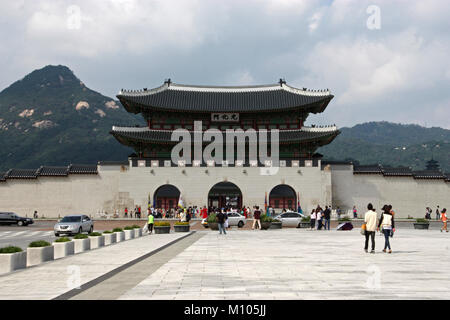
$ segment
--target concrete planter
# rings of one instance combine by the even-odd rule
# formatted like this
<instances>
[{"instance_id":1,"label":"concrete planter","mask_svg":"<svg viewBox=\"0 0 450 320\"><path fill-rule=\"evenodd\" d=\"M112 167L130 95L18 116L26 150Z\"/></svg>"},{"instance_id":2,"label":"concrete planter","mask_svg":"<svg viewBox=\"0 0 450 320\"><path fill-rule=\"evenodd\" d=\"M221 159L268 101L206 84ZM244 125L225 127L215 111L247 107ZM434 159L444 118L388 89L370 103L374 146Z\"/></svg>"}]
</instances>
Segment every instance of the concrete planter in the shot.
<instances>
[{"instance_id":1,"label":"concrete planter","mask_svg":"<svg viewBox=\"0 0 450 320\"><path fill-rule=\"evenodd\" d=\"M73 239L75 250L75 254L90 250L90 246L91 242L89 238L85 238L87 239Z\"/></svg>"},{"instance_id":2,"label":"concrete planter","mask_svg":"<svg viewBox=\"0 0 450 320\"><path fill-rule=\"evenodd\" d=\"M269 228L272 229L282 229L282 223L280 222L272 222Z\"/></svg>"},{"instance_id":3,"label":"concrete planter","mask_svg":"<svg viewBox=\"0 0 450 320\"><path fill-rule=\"evenodd\" d=\"M104 238L104 245L107 246L116 243L117 233L105 233L107 234L103 234Z\"/></svg>"},{"instance_id":4,"label":"concrete planter","mask_svg":"<svg viewBox=\"0 0 450 320\"><path fill-rule=\"evenodd\" d=\"M216 222L208 222L208 227L212 230L217 230L215 231L219 230L218 223Z\"/></svg>"},{"instance_id":5,"label":"concrete planter","mask_svg":"<svg viewBox=\"0 0 450 320\"><path fill-rule=\"evenodd\" d=\"M169 234L170 232L170 226L155 226L154 228L155 234Z\"/></svg>"},{"instance_id":6,"label":"concrete planter","mask_svg":"<svg viewBox=\"0 0 450 320\"><path fill-rule=\"evenodd\" d=\"M125 238L125 240L129 240L134 238L134 229L130 230L124 230Z\"/></svg>"},{"instance_id":7,"label":"concrete planter","mask_svg":"<svg viewBox=\"0 0 450 320\"><path fill-rule=\"evenodd\" d=\"M270 222L261 222L261 229L264 230L268 230L270 227L272 223Z\"/></svg>"},{"instance_id":8,"label":"concrete planter","mask_svg":"<svg viewBox=\"0 0 450 320\"><path fill-rule=\"evenodd\" d=\"M21 252L6 254L0 254L0 274L8 273L13 271L16 270L26 268L27 264L27 253L28 252L25 251Z\"/></svg>"},{"instance_id":9,"label":"concrete planter","mask_svg":"<svg viewBox=\"0 0 450 320\"><path fill-rule=\"evenodd\" d=\"M90 242L90 249L96 249L104 246L105 244L105 240L104 236L89 236Z\"/></svg>"},{"instance_id":10,"label":"concrete planter","mask_svg":"<svg viewBox=\"0 0 450 320\"><path fill-rule=\"evenodd\" d=\"M189 232L190 230L190 225L174 225L174 231L177 232Z\"/></svg>"},{"instance_id":11,"label":"concrete planter","mask_svg":"<svg viewBox=\"0 0 450 320\"><path fill-rule=\"evenodd\" d=\"M121 232L114 232L115 235L116 233L116 242L120 242L125 240L125 234L122 230Z\"/></svg>"},{"instance_id":12,"label":"concrete planter","mask_svg":"<svg viewBox=\"0 0 450 320\"><path fill-rule=\"evenodd\" d=\"M73 241L68 241L70 242L55 242L53 243L54 251L54 259L57 259L72 255L75 253L75 245Z\"/></svg>"},{"instance_id":13,"label":"concrete planter","mask_svg":"<svg viewBox=\"0 0 450 320\"><path fill-rule=\"evenodd\" d=\"M142 229L140 228L135 228L134 231L134 237L137 238L142 236Z\"/></svg>"},{"instance_id":14,"label":"concrete planter","mask_svg":"<svg viewBox=\"0 0 450 320\"><path fill-rule=\"evenodd\" d=\"M429 223L414 223L414 229L429 229Z\"/></svg>"},{"instance_id":15,"label":"concrete planter","mask_svg":"<svg viewBox=\"0 0 450 320\"><path fill-rule=\"evenodd\" d=\"M311 227L311 223L309 222L300 222L299 227L300 228L309 228Z\"/></svg>"},{"instance_id":16,"label":"concrete planter","mask_svg":"<svg viewBox=\"0 0 450 320\"><path fill-rule=\"evenodd\" d=\"M54 247L52 246L48 246L46 247L41 247L27 248L27 267L31 266L38 265L44 262L53 260L54 258Z\"/></svg>"}]
</instances>

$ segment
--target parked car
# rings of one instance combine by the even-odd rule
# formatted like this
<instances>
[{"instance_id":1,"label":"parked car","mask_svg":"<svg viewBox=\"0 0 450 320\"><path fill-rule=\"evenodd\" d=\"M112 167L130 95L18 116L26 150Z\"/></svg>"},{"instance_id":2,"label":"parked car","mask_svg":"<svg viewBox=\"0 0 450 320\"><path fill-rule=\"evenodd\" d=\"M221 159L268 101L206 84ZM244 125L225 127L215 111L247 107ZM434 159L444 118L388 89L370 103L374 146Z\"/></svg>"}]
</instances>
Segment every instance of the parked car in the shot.
<instances>
[{"instance_id":1,"label":"parked car","mask_svg":"<svg viewBox=\"0 0 450 320\"><path fill-rule=\"evenodd\" d=\"M277 216L273 218L282 222L282 226L291 226L300 227L300 223L304 215L300 213L291 211L290 211L279 214L278 216Z\"/></svg>"},{"instance_id":2,"label":"parked car","mask_svg":"<svg viewBox=\"0 0 450 320\"><path fill-rule=\"evenodd\" d=\"M55 224L54 229L55 236L59 236L61 234L73 235L85 232L91 233L94 229L94 222L86 215L70 215L62 218L59 222Z\"/></svg>"},{"instance_id":3,"label":"parked car","mask_svg":"<svg viewBox=\"0 0 450 320\"><path fill-rule=\"evenodd\" d=\"M237 226L240 228L241 228L245 225L246 221L246 217L237 212L229 212L228 215L228 225L231 226Z\"/></svg>"},{"instance_id":4,"label":"parked car","mask_svg":"<svg viewBox=\"0 0 450 320\"><path fill-rule=\"evenodd\" d=\"M33 219L29 218L23 218L12 212L0 212L0 224L3 225L10 225L15 224L19 226L26 226L34 223Z\"/></svg>"},{"instance_id":5,"label":"parked car","mask_svg":"<svg viewBox=\"0 0 450 320\"><path fill-rule=\"evenodd\" d=\"M229 212L227 213L228 217L228 225L231 226L237 226L240 228L244 226L246 222L246 217L236 212ZM201 223L205 228L209 228L208 227L207 219L203 219Z\"/></svg>"}]
</instances>

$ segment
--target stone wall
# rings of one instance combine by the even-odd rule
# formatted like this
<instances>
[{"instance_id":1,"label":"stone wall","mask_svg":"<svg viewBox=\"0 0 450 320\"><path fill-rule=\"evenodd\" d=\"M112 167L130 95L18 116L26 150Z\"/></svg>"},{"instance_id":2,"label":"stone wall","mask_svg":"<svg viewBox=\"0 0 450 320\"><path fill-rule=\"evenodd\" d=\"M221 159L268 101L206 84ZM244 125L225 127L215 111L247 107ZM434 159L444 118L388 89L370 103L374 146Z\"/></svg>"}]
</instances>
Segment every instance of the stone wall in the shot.
<instances>
[{"instance_id":1,"label":"stone wall","mask_svg":"<svg viewBox=\"0 0 450 320\"><path fill-rule=\"evenodd\" d=\"M367 210L367 203L372 203L379 213L384 204L390 204L392 205L397 217L406 218L409 216L422 219L425 215L425 208L428 206L435 210L438 204L441 208L450 208L450 184L443 180L425 179L415 179L411 177L388 176L386 177L381 174L353 174L353 167L350 165L332 165L332 183L333 207L339 206L344 210L352 209L353 205L356 205L359 215L364 214Z\"/></svg>"}]
</instances>

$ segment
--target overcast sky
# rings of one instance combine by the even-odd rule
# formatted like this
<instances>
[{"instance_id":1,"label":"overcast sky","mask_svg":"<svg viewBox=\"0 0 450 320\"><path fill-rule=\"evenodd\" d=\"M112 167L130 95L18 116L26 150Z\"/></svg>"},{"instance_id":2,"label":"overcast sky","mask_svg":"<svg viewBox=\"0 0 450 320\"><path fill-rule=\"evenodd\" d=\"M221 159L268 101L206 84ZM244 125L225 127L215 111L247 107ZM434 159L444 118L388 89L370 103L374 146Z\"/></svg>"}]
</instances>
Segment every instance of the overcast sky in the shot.
<instances>
[{"instance_id":1,"label":"overcast sky","mask_svg":"<svg viewBox=\"0 0 450 320\"><path fill-rule=\"evenodd\" d=\"M131 89L150 88L161 85L166 77L177 83L209 85L246 85L275 83L282 77L293 87L331 90L335 96L325 113L310 118L307 123L330 124L335 123L339 126L349 126L362 122L384 120L450 128L450 12L448 0L395 0L383 1L345 0L328 1L308 0L207 0L199 1L167 0L163 1L135 0L1 0L0 21L0 70L0 89L4 88L34 70L49 64L68 66L90 88L113 98L121 88Z\"/></svg>"}]
</instances>

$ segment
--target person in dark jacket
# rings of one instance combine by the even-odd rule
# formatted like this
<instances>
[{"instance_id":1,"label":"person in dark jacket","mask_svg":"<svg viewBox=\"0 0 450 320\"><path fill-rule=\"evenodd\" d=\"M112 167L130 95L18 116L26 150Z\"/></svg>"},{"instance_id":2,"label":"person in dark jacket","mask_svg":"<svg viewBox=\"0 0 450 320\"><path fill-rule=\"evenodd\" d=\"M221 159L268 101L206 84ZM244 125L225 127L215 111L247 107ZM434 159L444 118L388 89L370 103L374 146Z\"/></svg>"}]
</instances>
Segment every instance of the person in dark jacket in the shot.
<instances>
[{"instance_id":1,"label":"person in dark jacket","mask_svg":"<svg viewBox=\"0 0 450 320\"><path fill-rule=\"evenodd\" d=\"M327 205L326 208L324 212L324 230L330 230L330 224L331 214L331 210Z\"/></svg>"},{"instance_id":2,"label":"person in dark jacket","mask_svg":"<svg viewBox=\"0 0 450 320\"><path fill-rule=\"evenodd\" d=\"M222 230L225 235L226 233L226 231L224 225L226 218L227 220L227 215L221 211L220 210L216 217L218 224L219 230L219 234L222 234Z\"/></svg>"},{"instance_id":3,"label":"person in dark jacket","mask_svg":"<svg viewBox=\"0 0 450 320\"><path fill-rule=\"evenodd\" d=\"M388 249L389 249L388 253L392 253L389 238L393 236L393 234L395 231L395 226L394 217L391 210L390 206L385 205L383 208L383 212L380 219L377 230L380 230L380 226L385 238L385 245L383 251L384 253Z\"/></svg>"}]
</instances>

